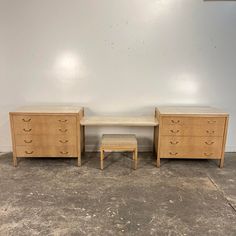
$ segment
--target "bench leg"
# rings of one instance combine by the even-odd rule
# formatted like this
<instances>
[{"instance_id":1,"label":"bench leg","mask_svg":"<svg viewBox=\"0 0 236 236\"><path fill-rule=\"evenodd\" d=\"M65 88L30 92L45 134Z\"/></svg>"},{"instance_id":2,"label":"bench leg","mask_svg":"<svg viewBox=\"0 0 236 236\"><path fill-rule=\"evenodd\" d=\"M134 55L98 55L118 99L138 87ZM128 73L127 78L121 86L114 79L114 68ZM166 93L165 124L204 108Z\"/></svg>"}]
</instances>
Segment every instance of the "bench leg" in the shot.
<instances>
[{"instance_id":1,"label":"bench leg","mask_svg":"<svg viewBox=\"0 0 236 236\"><path fill-rule=\"evenodd\" d=\"M104 155L104 151L105 150L101 149L100 158L100 167L102 171L104 167L103 165Z\"/></svg>"}]
</instances>

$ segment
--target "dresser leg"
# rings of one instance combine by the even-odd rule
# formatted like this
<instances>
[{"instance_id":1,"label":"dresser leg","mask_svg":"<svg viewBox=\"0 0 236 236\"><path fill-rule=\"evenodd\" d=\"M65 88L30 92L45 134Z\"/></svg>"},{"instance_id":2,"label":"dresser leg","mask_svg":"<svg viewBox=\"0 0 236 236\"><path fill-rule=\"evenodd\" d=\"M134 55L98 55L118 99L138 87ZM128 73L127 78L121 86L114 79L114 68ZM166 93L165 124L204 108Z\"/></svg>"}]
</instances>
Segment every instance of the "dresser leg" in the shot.
<instances>
[{"instance_id":1,"label":"dresser leg","mask_svg":"<svg viewBox=\"0 0 236 236\"><path fill-rule=\"evenodd\" d=\"M103 149L101 149L100 158L100 167L102 171L104 167L103 165L104 153Z\"/></svg>"},{"instance_id":2,"label":"dresser leg","mask_svg":"<svg viewBox=\"0 0 236 236\"><path fill-rule=\"evenodd\" d=\"M134 169L135 171L137 169L138 155L138 151L136 148L133 153Z\"/></svg>"},{"instance_id":3,"label":"dresser leg","mask_svg":"<svg viewBox=\"0 0 236 236\"><path fill-rule=\"evenodd\" d=\"M78 166L81 167L81 157L82 156L78 157Z\"/></svg>"},{"instance_id":4,"label":"dresser leg","mask_svg":"<svg viewBox=\"0 0 236 236\"><path fill-rule=\"evenodd\" d=\"M155 155L156 151L156 127L154 127L153 138L153 152Z\"/></svg>"},{"instance_id":5,"label":"dresser leg","mask_svg":"<svg viewBox=\"0 0 236 236\"><path fill-rule=\"evenodd\" d=\"M135 149L132 154L133 154L132 161L133 159L133 168L135 171Z\"/></svg>"},{"instance_id":6,"label":"dresser leg","mask_svg":"<svg viewBox=\"0 0 236 236\"><path fill-rule=\"evenodd\" d=\"M160 168L160 157L157 157L157 168Z\"/></svg>"},{"instance_id":7,"label":"dresser leg","mask_svg":"<svg viewBox=\"0 0 236 236\"><path fill-rule=\"evenodd\" d=\"M13 166L16 167L17 165L17 158L14 154L13 156Z\"/></svg>"},{"instance_id":8,"label":"dresser leg","mask_svg":"<svg viewBox=\"0 0 236 236\"><path fill-rule=\"evenodd\" d=\"M83 143L82 152L85 153L85 126L82 126L82 135Z\"/></svg>"},{"instance_id":9,"label":"dresser leg","mask_svg":"<svg viewBox=\"0 0 236 236\"><path fill-rule=\"evenodd\" d=\"M220 160L219 165L220 168L223 168L224 164L224 158L223 156Z\"/></svg>"}]
</instances>

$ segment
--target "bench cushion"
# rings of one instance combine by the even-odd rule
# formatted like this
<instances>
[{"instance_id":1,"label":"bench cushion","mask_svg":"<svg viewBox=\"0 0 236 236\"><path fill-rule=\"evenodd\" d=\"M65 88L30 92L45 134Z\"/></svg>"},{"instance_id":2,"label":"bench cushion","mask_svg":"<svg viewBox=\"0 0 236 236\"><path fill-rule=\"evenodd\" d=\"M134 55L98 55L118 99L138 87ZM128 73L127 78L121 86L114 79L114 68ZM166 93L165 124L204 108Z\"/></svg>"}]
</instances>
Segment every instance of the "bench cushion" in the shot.
<instances>
[{"instance_id":1,"label":"bench cushion","mask_svg":"<svg viewBox=\"0 0 236 236\"><path fill-rule=\"evenodd\" d=\"M137 140L135 135L133 134L105 134L102 136L101 147L102 149L115 150L128 150L137 148Z\"/></svg>"}]
</instances>

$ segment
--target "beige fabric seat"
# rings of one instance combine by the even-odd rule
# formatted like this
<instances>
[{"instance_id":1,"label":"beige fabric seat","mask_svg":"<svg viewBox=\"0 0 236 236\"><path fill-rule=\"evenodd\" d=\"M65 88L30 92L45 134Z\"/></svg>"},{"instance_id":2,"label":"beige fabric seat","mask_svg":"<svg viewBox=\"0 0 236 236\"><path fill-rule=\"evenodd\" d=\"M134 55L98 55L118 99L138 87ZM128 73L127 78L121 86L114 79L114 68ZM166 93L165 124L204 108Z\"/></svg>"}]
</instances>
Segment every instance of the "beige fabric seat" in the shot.
<instances>
[{"instance_id":1,"label":"beige fabric seat","mask_svg":"<svg viewBox=\"0 0 236 236\"><path fill-rule=\"evenodd\" d=\"M101 145L100 150L101 153L100 160L101 169L105 168L104 167L103 163L104 157L104 152L121 151L128 151L133 152L133 155L134 169L137 169L138 153L138 148L136 136L132 134L104 134L102 137Z\"/></svg>"}]
</instances>

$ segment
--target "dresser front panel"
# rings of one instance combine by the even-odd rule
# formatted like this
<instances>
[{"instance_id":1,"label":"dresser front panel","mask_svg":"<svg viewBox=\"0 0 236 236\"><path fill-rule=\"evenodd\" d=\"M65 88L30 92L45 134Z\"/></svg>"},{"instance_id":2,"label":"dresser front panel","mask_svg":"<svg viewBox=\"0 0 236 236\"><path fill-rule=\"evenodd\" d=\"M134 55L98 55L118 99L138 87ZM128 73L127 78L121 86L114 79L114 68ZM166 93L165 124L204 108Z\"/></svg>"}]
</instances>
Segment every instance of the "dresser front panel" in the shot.
<instances>
[{"instance_id":1,"label":"dresser front panel","mask_svg":"<svg viewBox=\"0 0 236 236\"><path fill-rule=\"evenodd\" d=\"M77 157L77 119L76 115L35 115L21 114L19 115L13 115L12 120L13 120L14 134L16 156L19 157Z\"/></svg>"},{"instance_id":2,"label":"dresser front panel","mask_svg":"<svg viewBox=\"0 0 236 236\"><path fill-rule=\"evenodd\" d=\"M76 146L16 146L16 155L19 157L77 157L77 150Z\"/></svg>"}]
</instances>

